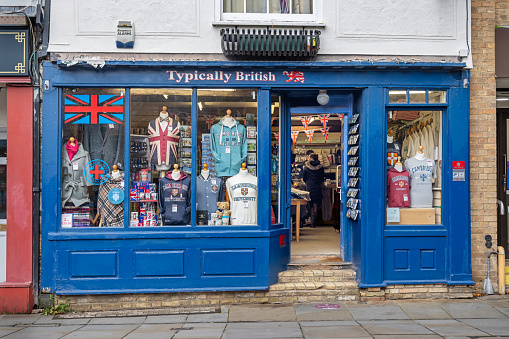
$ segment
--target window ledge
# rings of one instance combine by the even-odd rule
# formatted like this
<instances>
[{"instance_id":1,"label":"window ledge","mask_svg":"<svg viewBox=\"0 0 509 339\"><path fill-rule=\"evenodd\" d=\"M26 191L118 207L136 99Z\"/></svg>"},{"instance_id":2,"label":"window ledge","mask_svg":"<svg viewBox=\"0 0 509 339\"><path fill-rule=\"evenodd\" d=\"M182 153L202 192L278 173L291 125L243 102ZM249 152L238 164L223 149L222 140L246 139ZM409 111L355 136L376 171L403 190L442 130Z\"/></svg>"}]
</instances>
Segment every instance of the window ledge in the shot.
<instances>
[{"instance_id":1,"label":"window ledge","mask_svg":"<svg viewBox=\"0 0 509 339\"><path fill-rule=\"evenodd\" d=\"M325 23L309 22L301 22L287 21L289 22L281 21L263 21L248 20L244 21L213 21L212 24L214 26L260 26L265 27L269 26L273 27L275 26L288 27L288 26L295 27L293 26L300 27L325 27Z\"/></svg>"}]
</instances>

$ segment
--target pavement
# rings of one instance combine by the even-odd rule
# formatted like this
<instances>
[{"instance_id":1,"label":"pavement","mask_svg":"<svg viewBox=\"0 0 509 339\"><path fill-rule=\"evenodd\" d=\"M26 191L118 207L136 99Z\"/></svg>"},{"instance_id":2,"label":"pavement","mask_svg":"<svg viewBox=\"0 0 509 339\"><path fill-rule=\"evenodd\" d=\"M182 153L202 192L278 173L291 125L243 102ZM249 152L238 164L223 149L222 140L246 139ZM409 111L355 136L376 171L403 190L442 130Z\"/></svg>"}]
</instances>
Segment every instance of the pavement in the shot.
<instances>
[{"instance_id":1,"label":"pavement","mask_svg":"<svg viewBox=\"0 0 509 339\"><path fill-rule=\"evenodd\" d=\"M336 304L249 304L222 306L218 312L192 314L192 308L185 314L105 317L99 315L92 318L79 317L76 313L73 318L60 318L38 314L0 316L0 338L17 339L38 339L69 338L84 339L107 338L142 339L197 338L245 339L254 338L387 338L395 339L474 338L509 338L509 295L501 296L497 295L465 300L405 300L361 303L355 302L340 302Z\"/></svg>"}]
</instances>

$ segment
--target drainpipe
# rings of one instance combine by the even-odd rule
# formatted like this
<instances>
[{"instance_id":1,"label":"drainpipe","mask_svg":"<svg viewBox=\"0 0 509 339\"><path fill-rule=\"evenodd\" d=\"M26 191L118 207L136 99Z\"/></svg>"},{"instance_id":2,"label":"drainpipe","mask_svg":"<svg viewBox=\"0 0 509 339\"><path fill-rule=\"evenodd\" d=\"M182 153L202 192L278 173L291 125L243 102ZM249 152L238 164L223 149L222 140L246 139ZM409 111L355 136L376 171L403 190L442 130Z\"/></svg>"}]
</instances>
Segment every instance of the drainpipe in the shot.
<instances>
[{"instance_id":1,"label":"drainpipe","mask_svg":"<svg viewBox=\"0 0 509 339\"><path fill-rule=\"evenodd\" d=\"M504 247L500 246L498 246L498 290L499 294L504 295L505 295L505 256L506 258L505 253Z\"/></svg>"}]
</instances>

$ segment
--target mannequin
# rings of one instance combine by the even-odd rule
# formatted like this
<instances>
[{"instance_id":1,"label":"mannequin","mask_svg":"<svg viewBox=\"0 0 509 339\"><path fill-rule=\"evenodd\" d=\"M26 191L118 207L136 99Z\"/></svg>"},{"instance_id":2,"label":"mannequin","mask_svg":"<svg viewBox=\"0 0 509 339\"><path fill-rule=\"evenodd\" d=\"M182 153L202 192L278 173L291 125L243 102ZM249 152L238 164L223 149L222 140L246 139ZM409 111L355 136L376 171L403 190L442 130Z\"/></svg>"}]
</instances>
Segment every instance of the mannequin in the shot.
<instances>
[{"instance_id":1,"label":"mannequin","mask_svg":"<svg viewBox=\"0 0 509 339\"><path fill-rule=\"evenodd\" d=\"M396 164L397 160L401 155L401 145L398 143L394 141L394 134L393 130L389 130L387 136L387 169L388 169Z\"/></svg>"},{"instance_id":2,"label":"mannequin","mask_svg":"<svg viewBox=\"0 0 509 339\"><path fill-rule=\"evenodd\" d=\"M394 138L393 135L393 131L391 130L389 130L387 136L387 142L388 144L393 143L394 139L393 141Z\"/></svg>"},{"instance_id":3,"label":"mannequin","mask_svg":"<svg viewBox=\"0 0 509 339\"><path fill-rule=\"evenodd\" d=\"M124 179L123 173L119 171L116 165L112 165L112 172L110 178L100 186L99 190L97 208L97 214L93 221L94 225L99 217L101 217L99 227L103 227L105 220L108 227L122 227L124 219L124 203L122 202L115 204L110 201L108 197L111 190L115 188L120 189L124 191L123 183Z\"/></svg>"},{"instance_id":4,"label":"mannequin","mask_svg":"<svg viewBox=\"0 0 509 339\"><path fill-rule=\"evenodd\" d=\"M210 173L208 169L208 165L207 164L203 164L203 168L201 172L201 175L205 180L208 179Z\"/></svg>"},{"instance_id":5,"label":"mannequin","mask_svg":"<svg viewBox=\"0 0 509 339\"><path fill-rule=\"evenodd\" d=\"M242 163L241 167L237 175L230 178L226 181L226 186L230 203L231 216L230 217L231 225L249 225L256 224L257 220L257 177L250 174L247 169L246 163Z\"/></svg>"},{"instance_id":6,"label":"mannequin","mask_svg":"<svg viewBox=\"0 0 509 339\"><path fill-rule=\"evenodd\" d=\"M435 165L433 160L425 157L423 146L419 146L415 156L405 161L405 167L410 175L410 186L411 208L433 208L433 195L432 188L433 178L435 177L436 173Z\"/></svg>"},{"instance_id":7,"label":"mannequin","mask_svg":"<svg viewBox=\"0 0 509 339\"><path fill-rule=\"evenodd\" d=\"M117 165L113 165L112 167L113 169L111 175L112 178L114 179L118 179L120 176L120 171L118 169Z\"/></svg>"},{"instance_id":8,"label":"mannequin","mask_svg":"<svg viewBox=\"0 0 509 339\"><path fill-rule=\"evenodd\" d=\"M419 146L419 148L414 157L418 160L422 160L421 161L425 159L425 156L423 150L424 149L423 146Z\"/></svg>"},{"instance_id":9,"label":"mannequin","mask_svg":"<svg viewBox=\"0 0 509 339\"><path fill-rule=\"evenodd\" d=\"M225 116L216 124L213 125L210 130L211 144L211 152L215 161L215 165L214 167L218 177L229 177L237 174L241 166L241 163L247 158L247 147L246 128L230 115L232 110L228 109Z\"/></svg>"},{"instance_id":10,"label":"mannequin","mask_svg":"<svg viewBox=\"0 0 509 339\"><path fill-rule=\"evenodd\" d=\"M403 164L401 162L401 158L402 157L398 156L398 160L396 164L394 165L394 169L399 172L402 172L403 170Z\"/></svg>"},{"instance_id":11,"label":"mannequin","mask_svg":"<svg viewBox=\"0 0 509 339\"><path fill-rule=\"evenodd\" d=\"M86 169L86 165L91 161L89 153L84 149L82 144L77 141L74 137L70 137L68 141L63 144L62 155L62 203L63 207L68 202L77 207L85 204L89 202L89 197L90 193L88 187L93 185L88 181L84 172Z\"/></svg>"},{"instance_id":12,"label":"mannequin","mask_svg":"<svg viewBox=\"0 0 509 339\"><path fill-rule=\"evenodd\" d=\"M158 118L155 119L149 122L148 131L151 151L150 158L151 163L154 164L157 170L162 171L161 177L164 177L166 171L171 168L171 163L175 163L177 161L178 153L178 148L180 136L180 124L177 120L170 117L167 111L167 107L163 106Z\"/></svg>"},{"instance_id":13,"label":"mannequin","mask_svg":"<svg viewBox=\"0 0 509 339\"><path fill-rule=\"evenodd\" d=\"M179 167L178 164L174 164L174 168L171 174L173 180L179 180L180 178L180 171L178 167Z\"/></svg>"}]
</instances>

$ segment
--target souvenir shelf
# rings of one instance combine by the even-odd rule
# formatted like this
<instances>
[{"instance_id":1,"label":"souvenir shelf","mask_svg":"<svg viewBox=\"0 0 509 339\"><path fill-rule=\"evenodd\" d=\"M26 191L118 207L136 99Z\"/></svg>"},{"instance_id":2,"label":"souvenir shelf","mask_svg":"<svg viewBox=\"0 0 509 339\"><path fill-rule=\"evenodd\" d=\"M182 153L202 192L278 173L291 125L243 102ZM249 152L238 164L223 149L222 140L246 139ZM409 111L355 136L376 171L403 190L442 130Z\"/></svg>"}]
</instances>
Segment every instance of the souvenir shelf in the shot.
<instances>
[{"instance_id":1,"label":"souvenir shelf","mask_svg":"<svg viewBox=\"0 0 509 339\"><path fill-rule=\"evenodd\" d=\"M349 128L347 145L348 147L348 161L347 165L348 171L347 173L348 177L347 188L348 186L347 197L348 199L346 204L347 208L346 216L352 220L358 220L360 216L360 187L360 178L359 147L359 113L354 113L349 122L350 127Z\"/></svg>"}]
</instances>

